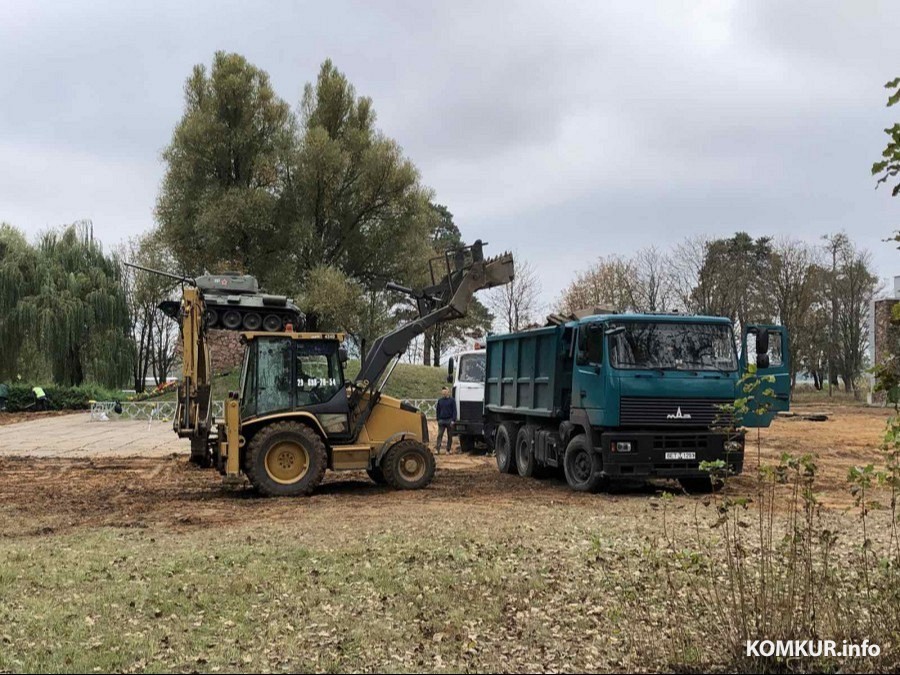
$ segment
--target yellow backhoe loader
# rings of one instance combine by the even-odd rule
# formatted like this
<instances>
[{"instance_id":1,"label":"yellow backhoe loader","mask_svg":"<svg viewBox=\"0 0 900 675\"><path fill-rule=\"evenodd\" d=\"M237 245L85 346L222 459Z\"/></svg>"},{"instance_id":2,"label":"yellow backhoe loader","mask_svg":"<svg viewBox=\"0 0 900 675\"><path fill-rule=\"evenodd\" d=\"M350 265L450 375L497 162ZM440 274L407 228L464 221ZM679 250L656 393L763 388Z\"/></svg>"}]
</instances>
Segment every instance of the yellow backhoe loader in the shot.
<instances>
[{"instance_id":1,"label":"yellow backhoe loader","mask_svg":"<svg viewBox=\"0 0 900 675\"><path fill-rule=\"evenodd\" d=\"M215 466L231 482L245 475L262 494L273 496L309 495L320 484L326 470L366 470L373 480L402 490L426 487L433 480L435 461L427 445L428 431L425 415L408 403L382 393L396 363L414 338L436 324L464 316L475 292L512 281L514 261L509 253L490 259L484 258L480 240L471 246L453 250L429 262L432 285L418 291L391 283L386 288L410 295L416 302L418 317L375 340L362 362L356 381L345 381L343 367L347 357L342 333L297 331L290 325L280 332L255 331L241 333L245 348L240 391L229 393L222 421L212 419L211 372L203 293L188 277L173 277L183 282L182 302L160 306L164 311L180 319L183 354L183 375L179 384L174 429L180 437L190 438L192 462Z\"/></svg>"}]
</instances>

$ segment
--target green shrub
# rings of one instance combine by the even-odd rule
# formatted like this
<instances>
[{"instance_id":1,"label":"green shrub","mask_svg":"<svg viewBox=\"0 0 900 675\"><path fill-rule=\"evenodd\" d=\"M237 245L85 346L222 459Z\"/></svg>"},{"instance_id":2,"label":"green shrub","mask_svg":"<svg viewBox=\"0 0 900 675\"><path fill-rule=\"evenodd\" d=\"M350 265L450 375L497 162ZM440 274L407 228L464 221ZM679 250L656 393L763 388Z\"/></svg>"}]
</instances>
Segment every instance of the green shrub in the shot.
<instances>
[{"instance_id":1,"label":"green shrub","mask_svg":"<svg viewBox=\"0 0 900 675\"><path fill-rule=\"evenodd\" d=\"M50 410L80 410L90 408L90 400L116 400L121 398L121 392L104 388L98 385L84 385L77 387L62 387L54 385L37 385L42 387L50 401ZM20 412L34 409L35 398L32 389L36 385L32 384L13 383L9 385L9 397L7 407L8 412Z\"/></svg>"}]
</instances>

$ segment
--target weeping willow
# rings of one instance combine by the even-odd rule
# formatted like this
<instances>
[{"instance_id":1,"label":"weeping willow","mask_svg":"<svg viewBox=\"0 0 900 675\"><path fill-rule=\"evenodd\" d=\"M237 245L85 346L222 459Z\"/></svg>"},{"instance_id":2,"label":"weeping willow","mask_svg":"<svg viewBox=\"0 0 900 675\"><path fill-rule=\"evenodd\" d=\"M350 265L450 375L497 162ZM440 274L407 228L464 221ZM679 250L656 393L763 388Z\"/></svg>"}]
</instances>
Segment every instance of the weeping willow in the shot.
<instances>
[{"instance_id":1,"label":"weeping willow","mask_svg":"<svg viewBox=\"0 0 900 675\"><path fill-rule=\"evenodd\" d=\"M82 222L43 234L35 246L29 246L19 232L7 226L0 233L0 377L10 378L18 374L23 345L31 345L46 362L55 383L63 385L79 385L87 381L118 387L129 378L133 351L129 335L128 309L120 280L120 268L115 258L105 254L99 242L94 239L90 222Z\"/></svg>"}]
</instances>

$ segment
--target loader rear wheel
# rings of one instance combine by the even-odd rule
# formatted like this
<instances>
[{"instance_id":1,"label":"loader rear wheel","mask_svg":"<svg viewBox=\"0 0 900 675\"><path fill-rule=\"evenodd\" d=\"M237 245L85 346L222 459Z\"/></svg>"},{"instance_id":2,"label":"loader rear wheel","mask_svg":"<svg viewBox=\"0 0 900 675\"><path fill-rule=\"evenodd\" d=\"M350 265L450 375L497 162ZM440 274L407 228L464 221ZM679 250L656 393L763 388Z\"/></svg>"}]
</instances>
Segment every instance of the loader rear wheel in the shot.
<instances>
[{"instance_id":1,"label":"loader rear wheel","mask_svg":"<svg viewBox=\"0 0 900 675\"><path fill-rule=\"evenodd\" d=\"M308 495L318 486L324 475L327 463L326 449L320 436L308 426L295 422L277 422L266 427L255 434L249 446L246 464L246 472L251 483L265 496L291 496Z\"/></svg>"},{"instance_id":2,"label":"loader rear wheel","mask_svg":"<svg viewBox=\"0 0 900 675\"><path fill-rule=\"evenodd\" d=\"M411 439L400 441L388 450L381 462L380 467L386 482L394 488L408 490L424 488L432 482L435 471L435 459L429 449L421 443Z\"/></svg>"},{"instance_id":3,"label":"loader rear wheel","mask_svg":"<svg viewBox=\"0 0 900 675\"><path fill-rule=\"evenodd\" d=\"M584 492L595 492L605 483L604 478L601 473L602 467L602 461L599 455L590 446L584 435L578 435L570 441L566 449L564 461L564 466L566 481L573 490Z\"/></svg>"},{"instance_id":4,"label":"loader rear wheel","mask_svg":"<svg viewBox=\"0 0 900 675\"><path fill-rule=\"evenodd\" d=\"M511 474L516 472L515 449L515 439L517 438L518 426L515 422L502 422L497 430L495 442L495 452L498 469L501 473L507 473Z\"/></svg>"},{"instance_id":5,"label":"loader rear wheel","mask_svg":"<svg viewBox=\"0 0 900 675\"><path fill-rule=\"evenodd\" d=\"M536 463L533 452L531 439L533 438L533 433L534 429L528 426L524 426L520 428L516 437L516 467L520 476L525 477L532 477L536 472Z\"/></svg>"}]
</instances>

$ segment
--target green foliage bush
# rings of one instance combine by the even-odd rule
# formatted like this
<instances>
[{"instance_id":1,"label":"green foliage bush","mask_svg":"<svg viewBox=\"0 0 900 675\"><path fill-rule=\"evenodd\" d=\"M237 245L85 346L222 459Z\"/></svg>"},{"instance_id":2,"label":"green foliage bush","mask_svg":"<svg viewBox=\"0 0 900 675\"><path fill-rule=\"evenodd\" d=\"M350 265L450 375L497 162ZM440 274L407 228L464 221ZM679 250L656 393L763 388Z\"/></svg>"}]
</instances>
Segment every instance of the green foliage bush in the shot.
<instances>
[{"instance_id":1,"label":"green foliage bush","mask_svg":"<svg viewBox=\"0 0 900 675\"><path fill-rule=\"evenodd\" d=\"M90 400L100 400L107 401L121 399L121 392L96 385L85 385L74 387L64 387L52 385L37 385L42 387L50 401L50 410L82 410L90 408ZM32 389L34 384L13 383L9 385L9 397L7 407L7 412L22 412L34 409L35 397Z\"/></svg>"}]
</instances>

